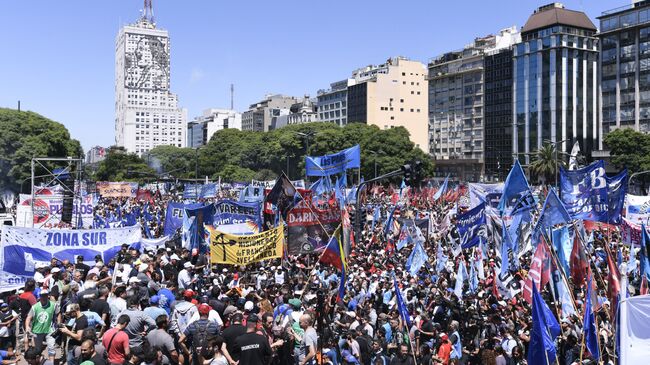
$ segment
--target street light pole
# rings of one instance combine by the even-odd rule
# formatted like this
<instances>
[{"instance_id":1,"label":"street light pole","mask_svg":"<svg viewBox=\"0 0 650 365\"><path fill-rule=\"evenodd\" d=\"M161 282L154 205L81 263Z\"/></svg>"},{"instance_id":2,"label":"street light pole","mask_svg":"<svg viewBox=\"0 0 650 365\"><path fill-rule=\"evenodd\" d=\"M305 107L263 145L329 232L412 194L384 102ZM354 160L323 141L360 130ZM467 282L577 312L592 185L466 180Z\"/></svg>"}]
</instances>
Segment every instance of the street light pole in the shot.
<instances>
[{"instance_id":1,"label":"street light pole","mask_svg":"<svg viewBox=\"0 0 650 365\"><path fill-rule=\"evenodd\" d=\"M195 150L195 180L199 181L198 180L198 152L200 147L197 147Z\"/></svg>"}]
</instances>

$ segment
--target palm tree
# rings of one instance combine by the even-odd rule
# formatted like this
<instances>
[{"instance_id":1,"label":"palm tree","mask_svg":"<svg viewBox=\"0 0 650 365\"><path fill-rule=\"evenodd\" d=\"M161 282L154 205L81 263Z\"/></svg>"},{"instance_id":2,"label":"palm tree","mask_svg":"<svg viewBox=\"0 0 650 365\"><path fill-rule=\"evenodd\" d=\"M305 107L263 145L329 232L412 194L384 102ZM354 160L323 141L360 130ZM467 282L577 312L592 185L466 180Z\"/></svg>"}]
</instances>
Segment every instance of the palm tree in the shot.
<instances>
[{"instance_id":1,"label":"palm tree","mask_svg":"<svg viewBox=\"0 0 650 365\"><path fill-rule=\"evenodd\" d=\"M558 172L560 167L565 167L565 163L562 159L557 159L557 154L555 146L551 144L546 144L537 150L530 165L531 172L533 172L542 182L544 184L549 181L553 181L557 172Z\"/></svg>"}]
</instances>

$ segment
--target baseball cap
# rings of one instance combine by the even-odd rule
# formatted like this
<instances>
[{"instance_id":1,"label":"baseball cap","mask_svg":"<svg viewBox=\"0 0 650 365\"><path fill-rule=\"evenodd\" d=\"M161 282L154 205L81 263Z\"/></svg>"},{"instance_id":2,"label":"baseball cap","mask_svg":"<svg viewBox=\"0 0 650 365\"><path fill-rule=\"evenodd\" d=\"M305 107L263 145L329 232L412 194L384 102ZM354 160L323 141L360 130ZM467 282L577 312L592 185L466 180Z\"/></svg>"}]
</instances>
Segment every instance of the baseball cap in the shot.
<instances>
[{"instance_id":1,"label":"baseball cap","mask_svg":"<svg viewBox=\"0 0 650 365\"><path fill-rule=\"evenodd\" d=\"M176 254L172 254L170 258L172 260L180 260L180 257Z\"/></svg>"},{"instance_id":2,"label":"baseball cap","mask_svg":"<svg viewBox=\"0 0 650 365\"><path fill-rule=\"evenodd\" d=\"M293 298L289 300L288 303L295 308L299 308L302 304L300 300L296 298Z\"/></svg>"},{"instance_id":3,"label":"baseball cap","mask_svg":"<svg viewBox=\"0 0 650 365\"><path fill-rule=\"evenodd\" d=\"M211 309L211 308L209 305L205 304L201 304L200 306L199 304L198 310L200 315L208 315Z\"/></svg>"},{"instance_id":4,"label":"baseball cap","mask_svg":"<svg viewBox=\"0 0 650 365\"><path fill-rule=\"evenodd\" d=\"M157 295L155 295L151 297L149 301L152 304L158 304L160 300L160 297Z\"/></svg>"},{"instance_id":5,"label":"baseball cap","mask_svg":"<svg viewBox=\"0 0 650 365\"><path fill-rule=\"evenodd\" d=\"M51 269L51 273L57 273L61 271L59 267L55 267Z\"/></svg>"},{"instance_id":6,"label":"baseball cap","mask_svg":"<svg viewBox=\"0 0 650 365\"><path fill-rule=\"evenodd\" d=\"M448 339L448 335L446 333L442 333L441 332L440 337L443 341L447 341Z\"/></svg>"},{"instance_id":7,"label":"baseball cap","mask_svg":"<svg viewBox=\"0 0 650 365\"><path fill-rule=\"evenodd\" d=\"M252 311L254 307L254 305L252 301L247 301L244 305L244 310L248 311Z\"/></svg>"},{"instance_id":8,"label":"baseball cap","mask_svg":"<svg viewBox=\"0 0 650 365\"><path fill-rule=\"evenodd\" d=\"M186 298L190 298L194 296L195 293L192 290L188 289L183 292L183 296Z\"/></svg>"},{"instance_id":9,"label":"baseball cap","mask_svg":"<svg viewBox=\"0 0 650 365\"><path fill-rule=\"evenodd\" d=\"M190 263L192 262L185 262L183 266L184 266L185 269L191 268L194 266Z\"/></svg>"}]
</instances>

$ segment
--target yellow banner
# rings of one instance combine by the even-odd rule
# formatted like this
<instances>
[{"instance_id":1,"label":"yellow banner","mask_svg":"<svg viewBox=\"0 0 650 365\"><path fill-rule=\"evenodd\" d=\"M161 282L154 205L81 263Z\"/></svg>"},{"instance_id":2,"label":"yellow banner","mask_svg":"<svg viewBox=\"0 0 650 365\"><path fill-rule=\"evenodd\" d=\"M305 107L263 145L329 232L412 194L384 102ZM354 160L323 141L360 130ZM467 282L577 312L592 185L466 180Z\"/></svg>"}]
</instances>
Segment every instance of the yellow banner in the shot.
<instances>
[{"instance_id":1,"label":"yellow banner","mask_svg":"<svg viewBox=\"0 0 650 365\"><path fill-rule=\"evenodd\" d=\"M283 253L284 232L284 228L281 226L274 229L257 234L251 235L233 235L224 233L212 228L208 228L210 231L210 240L211 262L216 263L243 265L269 259L277 258L281 258Z\"/></svg>"}]
</instances>

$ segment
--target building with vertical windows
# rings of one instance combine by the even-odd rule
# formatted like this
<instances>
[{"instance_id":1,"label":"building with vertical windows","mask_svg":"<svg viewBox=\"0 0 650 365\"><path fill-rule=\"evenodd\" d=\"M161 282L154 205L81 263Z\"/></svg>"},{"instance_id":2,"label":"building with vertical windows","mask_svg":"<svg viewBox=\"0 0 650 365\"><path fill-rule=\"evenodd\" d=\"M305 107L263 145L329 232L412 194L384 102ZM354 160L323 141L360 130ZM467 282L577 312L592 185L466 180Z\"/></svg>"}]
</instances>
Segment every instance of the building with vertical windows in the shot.
<instances>
[{"instance_id":1,"label":"building with vertical windows","mask_svg":"<svg viewBox=\"0 0 650 365\"><path fill-rule=\"evenodd\" d=\"M600 55L601 127L599 145L600 150L604 149L602 139L610 132L619 128L631 128L643 132L650 132L650 1L639 1L632 4L603 12L599 18L600 22L600 30L599 37L601 50Z\"/></svg>"},{"instance_id":2,"label":"building with vertical windows","mask_svg":"<svg viewBox=\"0 0 650 365\"><path fill-rule=\"evenodd\" d=\"M394 57L387 60L385 64L369 66L355 70L352 75L354 83L347 87L347 124L354 123L363 123L375 125L382 129L387 129L397 127L403 127L409 132L411 141L424 152L429 152L428 123L428 102L426 76L426 66L420 62L409 60L403 57Z\"/></svg>"},{"instance_id":3,"label":"building with vertical windows","mask_svg":"<svg viewBox=\"0 0 650 365\"><path fill-rule=\"evenodd\" d=\"M293 104L300 102L296 98L278 94L265 95L265 98L259 102L250 105L250 108L242 114L242 130L247 131L270 131L276 123L278 117L289 115L289 110Z\"/></svg>"},{"instance_id":4,"label":"building with vertical windows","mask_svg":"<svg viewBox=\"0 0 650 365\"><path fill-rule=\"evenodd\" d=\"M335 123L340 126L345 126L347 123L347 95L348 87L355 83L354 79L348 79L336 82L330 84L330 89L324 90L318 90L317 95L318 120L325 122L330 122Z\"/></svg>"},{"instance_id":5,"label":"building with vertical windows","mask_svg":"<svg viewBox=\"0 0 650 365\"><path fill-rule=\"evenodd\" d=\"M461 180L472 181L481 181L485 174L485 138L484 134L485 122L484 108L485 94L484 87L485 75L484 55L489 52L510 47L520 40L516 26L502 30L497 34L477 38L471 43L460 50L445 53L430 60L428 66L429 123L430 152L436 160L436 175L440 177L450 175Z\"/></svg>"},{"instance_id":6,"label":"building with vertical windows","mask_svg":"<svg viewBox=\"0 0 650 365\"><path fill-rule=\"evenodd\" d=\"M167 31L157 28L153 20L153 16L149 17L147 12L143 12L143 16L134 24L122 27L116 39L115 56L115 141L117 146L125 147L126 151L140 155L159 145L173 145L179 147L186 147L187 110L178 107L178 97L170 91L170 39Z\"/></svg>"},{"instance_id":7,"label":"building with vertical windows","mask_svg":"<svg viewBox=\"0 0 650 365\"><path fill-rule=\"evenodd\" d=\"M187 132L187 145L192 148L196 148L207 144L215 132L224 129L242 129L242 115L234 110L226 109L206 109L201 116L197 117L192 121L188 123Z\"/></svg>"},{"instance_id":8,"label":"building with vertical windows","mask_svg":"<svg viewBox=\"0 0 650 365\"><path fill-rule=\"evenodd\" d=\"M522 42L516 45L513 51L513 133L512 148L513 156L520 159L522 163L529 164L533 153L547 143L556 144L559 151L568 153L575 141L579 142L583 154L589 159L592 151L598 148L599 129L598 124L598 40L595 26L585 13L566 9L559 2L539 7L528 19L521 31Z\"/></svg>"},{"instance_id":9,"label":"building with vertical windows","mask_svg":"<svg viewBox=\"0 0 650 365\"><path fill-rule=\"evenodd\" d=\"M508 174L511 160L513 135L512 120L512 84L513 80L512 67L512 61L513 51L511 47L501 49L488 52L484 58L484 120L485 128L484 132L485 142L485 180L490 181L503 181Z\"/></svg>"}]
</instances>

